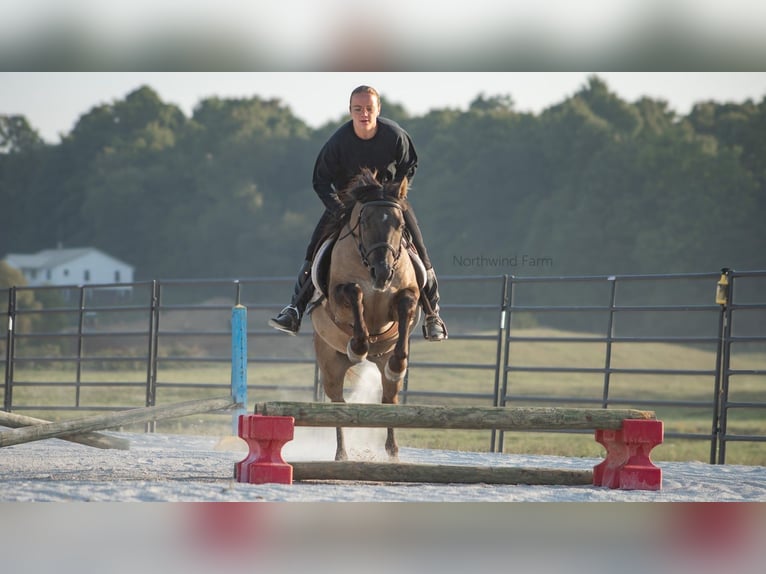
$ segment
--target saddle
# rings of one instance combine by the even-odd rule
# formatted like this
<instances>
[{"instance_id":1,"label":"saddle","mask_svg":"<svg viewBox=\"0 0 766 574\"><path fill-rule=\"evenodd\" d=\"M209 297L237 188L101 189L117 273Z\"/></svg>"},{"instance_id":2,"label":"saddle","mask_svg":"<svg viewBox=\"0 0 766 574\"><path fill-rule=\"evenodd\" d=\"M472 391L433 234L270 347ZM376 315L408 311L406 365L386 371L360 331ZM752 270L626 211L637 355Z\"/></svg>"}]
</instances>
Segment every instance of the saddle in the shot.
<instances>
[{"instance_id":1,"label":"saddle","mask_svg":"<svg viewBox=\"0 0 766 574\"><path fill-rule=\"evenodd\" d=\"M307 313L310 313L316 306L320 305L322 301L327 295L332 249L337 239L337 235L333 235L322 242L316 252L313 261L311 271L311 278L315 288L315 292L309 304ZM404 238L402 240L402 247L409 256L415 270L416 277L418 284L421 289L425 287L427 280L427 273L424 265L413 244Z\"/></svg>"}]
</instances>

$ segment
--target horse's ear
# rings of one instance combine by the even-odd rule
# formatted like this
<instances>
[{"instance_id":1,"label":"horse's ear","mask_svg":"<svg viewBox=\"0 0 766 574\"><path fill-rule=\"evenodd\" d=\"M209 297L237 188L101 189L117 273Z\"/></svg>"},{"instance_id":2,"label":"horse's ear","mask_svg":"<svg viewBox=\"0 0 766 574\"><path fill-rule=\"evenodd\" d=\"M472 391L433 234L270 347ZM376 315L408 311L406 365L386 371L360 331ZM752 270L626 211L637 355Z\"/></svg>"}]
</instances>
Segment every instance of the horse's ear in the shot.
<instances>
[{"instance_id":1,"label":"horse's ear","mask_svg":"<svg viewBox=\"0 0 766 574\"><path fill-rule=\"evenodd\" d=\"M408 191L408 181L406 177L404 177L400 185L398 196L399 199L402 200L406 198Z\"/></svg>"}]
</instances>

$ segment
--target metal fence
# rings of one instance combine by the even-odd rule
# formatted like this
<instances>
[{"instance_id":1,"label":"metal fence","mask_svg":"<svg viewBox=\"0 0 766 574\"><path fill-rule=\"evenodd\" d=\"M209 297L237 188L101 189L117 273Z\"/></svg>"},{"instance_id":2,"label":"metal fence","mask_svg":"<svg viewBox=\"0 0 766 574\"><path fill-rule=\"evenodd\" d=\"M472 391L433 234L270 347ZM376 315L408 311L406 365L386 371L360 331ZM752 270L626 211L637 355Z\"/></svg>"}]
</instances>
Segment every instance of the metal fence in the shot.
<instances>
[{"instance_id":1,"label":"metal fence","mask_svg":"<svg viewBox=\"0 0 766 574\"><path fill-rule=\"evenodd\" d=\"M667 440L684 439L710 442L710 463L725 464L727 444L735 442L766 443L763 422L766 400L766 271L728 271L721 273L569 277L461 276L441 277L442 313L450 327L450 341L437 345L424 342L418 333L413 334L411 366L401 394L401 402L562 405L614 406L655 409L668 426ZM267 318L275 313L291 287L292 277L272 277L244 280L171 280L123 284L52 287L14 287L7 290L7 333L0 354L5 367L3 410L66 411L117 410L166 402L195 393L229 389L226 366L230 364L231 308L239 302L248 308L249 396L323 400L308 325L294 338L267 327ZM684 429L682 421L688 412L703 417L709 430ZM489 449L502 452L505 436L492 432Z\"/></svg>"}]
</instances>

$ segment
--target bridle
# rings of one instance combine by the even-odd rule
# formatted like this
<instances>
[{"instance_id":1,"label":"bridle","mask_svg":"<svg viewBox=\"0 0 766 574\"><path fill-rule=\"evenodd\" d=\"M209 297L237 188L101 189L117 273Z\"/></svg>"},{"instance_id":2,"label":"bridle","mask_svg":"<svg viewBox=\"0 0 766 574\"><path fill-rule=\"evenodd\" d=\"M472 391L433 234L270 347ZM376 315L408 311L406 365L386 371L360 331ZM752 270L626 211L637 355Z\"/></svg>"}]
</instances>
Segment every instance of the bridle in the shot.
<instances>
[{"instance_id":1,"label":"bridle","mask_svg":"<svg viewBox=\"0 0 766 574\"><path fill-rule=\"evenodd\" d=\"M348 225L349 232L339 239L342 239L350 235L356 240L358 249L363 263L366 268L370 269L369 256L375 251L381 249L386 249L391 251L394 257L394 261L392 267L392 271L396 268L402 252L402 247L401 242L395 247L387 242L379 242L369 246L365 246L362 237L364 214L364 210L368 207L372 206L389 207L404 211L401 204L392 200L372 200L363 203L357 219L356 224L352 227ZM360 229L359 233L355 233L358 228Z\"/></svg>"}]
</instances>

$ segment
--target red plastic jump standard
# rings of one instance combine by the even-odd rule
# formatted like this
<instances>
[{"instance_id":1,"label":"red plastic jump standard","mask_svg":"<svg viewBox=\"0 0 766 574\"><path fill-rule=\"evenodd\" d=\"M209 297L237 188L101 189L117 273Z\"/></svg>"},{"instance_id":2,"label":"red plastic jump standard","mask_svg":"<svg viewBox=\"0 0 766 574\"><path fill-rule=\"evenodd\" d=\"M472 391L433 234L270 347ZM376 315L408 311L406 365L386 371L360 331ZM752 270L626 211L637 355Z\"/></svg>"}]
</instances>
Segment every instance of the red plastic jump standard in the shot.
<instances>
[{"instance_id":1,"label":"red plastic jump standard","mask_svg":"<svg viewBox=\"0 0 766 574\"><path fill-rule=\"evenodd\" d=\"M607 451L606 459L594 467L593 482L594 486L605 486L612 489L635 490L661 490L662 480L662 470L652 463L650 455L652 449L664 440L664 427L662 421L625 419L621 430L595 430L595 440L604 446Z\"/></svg>"},{"instance_id":2,"label":"red plastic jump standard","mask_svg":"<svg viewBox=\"0 0 766 574\"><path fill-rule=\"evenodd\" d=\"M284 416L240 415L238 423L238 435L248 443L249 451L247 458L235 464L234 474L237 481L254 484L274 483L283 484L292 484L293 478L293 468L283 460L281 452L283 445L294 438L294 417Z\"/></svg>"}]
</instances>

